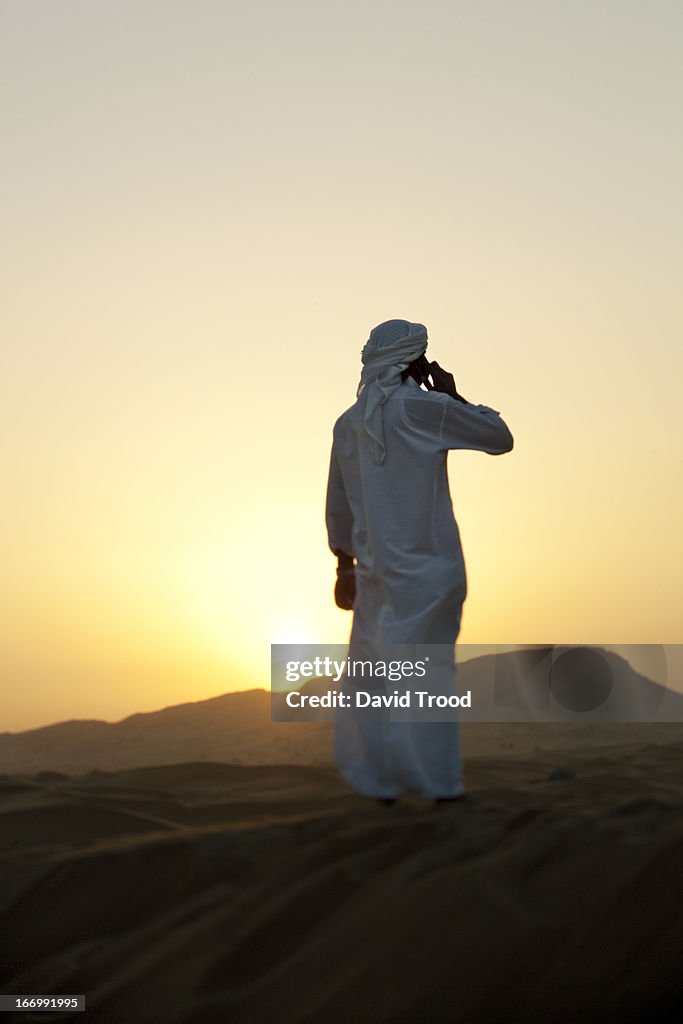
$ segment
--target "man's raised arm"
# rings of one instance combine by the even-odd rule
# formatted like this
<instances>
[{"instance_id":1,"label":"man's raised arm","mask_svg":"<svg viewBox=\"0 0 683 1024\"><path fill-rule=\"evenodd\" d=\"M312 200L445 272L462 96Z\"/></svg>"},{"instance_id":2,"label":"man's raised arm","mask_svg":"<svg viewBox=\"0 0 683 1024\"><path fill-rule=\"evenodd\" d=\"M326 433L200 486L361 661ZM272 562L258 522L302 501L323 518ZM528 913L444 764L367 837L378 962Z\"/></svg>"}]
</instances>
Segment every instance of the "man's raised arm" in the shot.
<instances>
[{"instance_id":1,"label":"man's raised arm","mask_svg":"<svg viewBox=\"0 0 683 1024\"><path fill-rule=\"evenodd\" d=\"M487 406L459 402L445 395L440 430L440 439L442 447L449 450L458 449L478 450L493 455L500 455L512 450L514 442L511 432L499 412Z\"/></svg>"},{"instance_id":2,"label":"man's raised arm","mask_svg":"<svg viewBox=\"0 0 683 1024\"><path fill-rule=\"evenodd\" d=\"M416 429L423 431L432 438L438 448L445 450L462 449L477 450L496 455L511 451L514 443L511 432L497 411L485 405L476 405L454 398L447 394L432 391L406 400L405 406L408 420Z\"/></svg>"}]
</instances>

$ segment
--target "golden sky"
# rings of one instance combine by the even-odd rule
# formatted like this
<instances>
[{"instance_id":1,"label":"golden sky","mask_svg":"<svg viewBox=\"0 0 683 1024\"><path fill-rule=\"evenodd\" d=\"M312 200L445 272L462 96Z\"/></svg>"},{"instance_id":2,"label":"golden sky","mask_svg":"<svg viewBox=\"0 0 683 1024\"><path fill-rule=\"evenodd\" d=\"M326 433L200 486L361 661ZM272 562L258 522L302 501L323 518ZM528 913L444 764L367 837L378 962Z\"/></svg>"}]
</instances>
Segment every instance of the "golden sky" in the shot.
<instances>
[{"instance_id":1,"label":"golden sky","mask_svg":"<svg viewBox=\"0 0 683 1024\"><path fill-rule=\"evenodd\" d=\"M351 621L331 603L335 561L326 549L323 508L332 424L355 397L361 349L372 326L394 316L427 324L430 356L452 370L464 396L500 410L516 438L513 454L453 453L449 471L470 581L461 637L463 643L683 643L681 370L683 232L680 44L683 6L667 0L619 4L435 0L300 0L257 2L150 0L6 0L0 7L3 163L2 387L3 499L0 508L2 695L0 730L25 728L71 717L108 718L255 685L266 685L271 640L344 641Z\"/></svg>"}]
</instances>

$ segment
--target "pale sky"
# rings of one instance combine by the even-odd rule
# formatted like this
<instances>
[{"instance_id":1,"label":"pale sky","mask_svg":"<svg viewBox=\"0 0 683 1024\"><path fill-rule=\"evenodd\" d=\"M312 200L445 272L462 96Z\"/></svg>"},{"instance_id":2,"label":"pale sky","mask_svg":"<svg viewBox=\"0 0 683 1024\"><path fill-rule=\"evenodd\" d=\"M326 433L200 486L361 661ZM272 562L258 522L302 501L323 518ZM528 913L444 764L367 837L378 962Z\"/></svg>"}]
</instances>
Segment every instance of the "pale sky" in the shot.
<instances>
[{"instance_id":1,"label":"pale sky","mask_svg":"<svg viewBox=\"0 0 683 1024\"><path fill-rule=\"evenodd\" d=\"M1 0L2 256L2 634L0 732L75 717L115 719L129 713L268 683L269 644L278 641L344 642L351 620L331 602L335 563L325 544L324 496L333 421L354 400L362 347L373 325L396 316L428 325L429 355L452 370L465 397L500 409L516 440L510 456L452 453L449 471L470 581L461 637L463 643L681 643L683 478L681 273L683 265L682 3L674 2L387 0L250 0Z\"/></svg>"}]
</instances>

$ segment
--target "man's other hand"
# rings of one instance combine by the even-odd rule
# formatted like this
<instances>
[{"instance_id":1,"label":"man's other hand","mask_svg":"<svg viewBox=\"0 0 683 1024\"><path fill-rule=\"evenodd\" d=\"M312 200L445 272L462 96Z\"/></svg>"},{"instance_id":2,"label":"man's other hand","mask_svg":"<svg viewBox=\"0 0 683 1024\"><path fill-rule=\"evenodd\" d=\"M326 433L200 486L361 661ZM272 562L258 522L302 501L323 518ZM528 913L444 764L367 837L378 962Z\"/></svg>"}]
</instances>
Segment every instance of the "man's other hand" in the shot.
<instances>
[{"instance_id":1,"label":"man's other hand","mask_svg":"<svg viewBox=\"0 0 683 1024\"><path fill-rule=\"evenodd\" d=\"M337 579L334 593L336 605L341 609L346 610L352 610L354 605L356 593L355 568L353 558L343 553L338 553Z\"/></svg>"},{"instance_id":2,"label":"man's other hand","mask_svg":"<svg viewBox=\"0 0 683 1024\"><path fill-rule=\"evenodd\" d=\"M430 371L435 391L447 394L459 401L465 404L469 404L457 391L454 376L449 372L445 370L434 360L430 365Z\"/></svg>"}]
</instances>

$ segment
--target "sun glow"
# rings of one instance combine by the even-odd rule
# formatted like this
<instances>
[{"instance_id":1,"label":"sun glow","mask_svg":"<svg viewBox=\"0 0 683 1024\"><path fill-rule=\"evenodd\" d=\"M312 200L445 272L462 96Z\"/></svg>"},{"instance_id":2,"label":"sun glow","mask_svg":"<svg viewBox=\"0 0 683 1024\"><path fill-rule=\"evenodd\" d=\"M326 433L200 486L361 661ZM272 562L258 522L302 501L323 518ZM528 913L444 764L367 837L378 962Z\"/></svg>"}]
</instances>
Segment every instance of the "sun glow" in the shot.
<instances>
[{"instance_id":1,"label":"sun glow","mask_svg":"<svg viewBox=\"0 0 683 1024\"><path fill-rule=\"evenodd\" d=\"M283 624L274 631L272 638L272 644L316 644L316 637L314 632L309 625L300 623L289 622Z\"/></svg>"}]
</instances>

